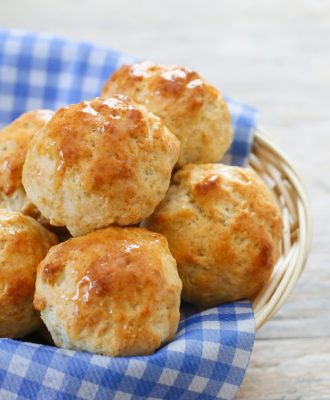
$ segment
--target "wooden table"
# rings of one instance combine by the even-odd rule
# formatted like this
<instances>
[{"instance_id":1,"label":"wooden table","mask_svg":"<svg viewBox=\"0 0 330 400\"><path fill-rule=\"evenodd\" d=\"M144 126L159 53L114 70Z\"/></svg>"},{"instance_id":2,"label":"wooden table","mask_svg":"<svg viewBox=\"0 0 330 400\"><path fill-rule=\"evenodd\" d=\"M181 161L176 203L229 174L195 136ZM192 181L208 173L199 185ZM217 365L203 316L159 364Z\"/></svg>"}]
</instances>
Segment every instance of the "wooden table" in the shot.
<instances>
[{"instance_id":1,"label":"wooden table","mask_svg":"<svg viewBox=\"0 0 330 400\"><path fill-rule=\"evenodd\" d=\"M163 2L152 0L131 1L127 0L96 1L58 0L50 5L44 0L12 0L1 6L0 25L33 30L42 30L63 35L85 39L116 48L129 54L166 63L177 63L193 67L224 92L236 98L256 106L261 112L260 122L273 136L273 140L285 150L304 179L310 195L314 222L314 237L313 246L306 271L286 304L272 321L259 331L250 366L237 399L316 399L330 399L330 215L330 123L330 1L276 0L272 1L218 0L167 0Z\"/></svg>"}]
</instances>

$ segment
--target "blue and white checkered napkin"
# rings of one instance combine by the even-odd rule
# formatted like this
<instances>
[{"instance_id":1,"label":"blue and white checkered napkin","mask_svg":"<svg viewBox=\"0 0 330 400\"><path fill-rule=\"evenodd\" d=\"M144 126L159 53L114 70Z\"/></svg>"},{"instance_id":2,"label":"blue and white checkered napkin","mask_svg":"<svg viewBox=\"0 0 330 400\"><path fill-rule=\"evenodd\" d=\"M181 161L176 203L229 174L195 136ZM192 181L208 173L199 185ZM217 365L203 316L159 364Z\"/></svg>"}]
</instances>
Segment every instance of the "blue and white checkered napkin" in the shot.
<instances>
[{"instance_id":1,"label":"blue and white checkered napkin","mask_svg":"<svg viewBox=\"0 0 330 400\"><path fill-rule=\"evenodd\" d=\"M248 364L254 341L255 329L254 316L249 302L240 301L193 314L181 321L175 339L151 356L123 358L112 358L7 339L0 339L0 399L101 399L137 399L141 398L168 399L232 399L241 383ZM50 36L14 31L0 30L0 126L4 126L25 111L40 108L56 109L61 106L97 96L105 80L120 65L133 59L115 51L102 48L86 43L74 42ZM238 165L243 164L250 150L253 129L256 122L256 113L254 109L227 98L230 109L235 138L232 146L226 157L226 161Z\"/></svg>"}]
</instances>

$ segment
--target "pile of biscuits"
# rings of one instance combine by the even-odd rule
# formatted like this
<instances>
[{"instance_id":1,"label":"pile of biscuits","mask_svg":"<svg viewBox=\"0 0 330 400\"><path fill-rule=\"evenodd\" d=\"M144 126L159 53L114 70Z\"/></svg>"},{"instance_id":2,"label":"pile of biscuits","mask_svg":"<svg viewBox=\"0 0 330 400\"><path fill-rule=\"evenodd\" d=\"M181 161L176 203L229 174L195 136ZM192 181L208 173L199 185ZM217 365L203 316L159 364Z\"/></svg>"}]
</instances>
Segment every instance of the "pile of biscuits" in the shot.
<instances>
[{"instance_id":1,"label":"pile of biscuits","mask_svg":"<svg viewBox=\"0 0 330 400\"><path fill-rule=\"evenodd\" d=\"M56 111L40 110L25 113L0 132L0 337L21 338L40 328L43 321L57 346L112 356L126 356L150 354L174 337L179 322L181 299L195 305L201 309L244 298L252 298L268 280L279 253L282 228L281 214L272 194L252 169L224 165L219 162L231 144L232 133L228 108L219 91L204 80L195 72L179 66L166 66L144 62L121 67L106 82L100 97L62 108Z\"/></svg>"}]
</instances>

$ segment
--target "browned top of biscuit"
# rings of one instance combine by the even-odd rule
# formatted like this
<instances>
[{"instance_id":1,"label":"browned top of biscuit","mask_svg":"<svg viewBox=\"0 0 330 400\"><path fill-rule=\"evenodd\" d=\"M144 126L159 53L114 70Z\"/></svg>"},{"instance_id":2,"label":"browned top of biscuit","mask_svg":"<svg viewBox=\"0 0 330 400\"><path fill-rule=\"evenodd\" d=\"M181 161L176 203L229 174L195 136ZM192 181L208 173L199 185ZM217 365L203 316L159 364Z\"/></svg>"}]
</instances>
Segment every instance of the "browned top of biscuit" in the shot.
<instances>
[{"instance_id":1,"label":"browned top of biscuit","mask_svg":"<svg viewBox=\"0 0 330 400\"><path fill-rule=\"evenodd\" d=\"M232 132L230 125L230 117L228 108L220 92L201 77L198 73L187 68L175 65L160 65L149 62L144 62L136 64L122 66L107 81L102 91L103 95L113 95L117 93L122 93L130 97L138 103L143 105L153 113L162 119L171 132L175 134L180 141L181 151L177 166L182 166L188 163L197 163L214 162L220 159L229 147L231 142Z\"/></svg>"},{"instance_id":2,"label":"browned top of biscuit","mask_svg":"<svg viewBox=\"0 0 330 400\"><path fill-rule=\"evenodd\" d=\"M124 180L136 175L137 168L140 162L139 155L134 148L137 144L144 152L153 152L154 141L148 139L149 125L153 125L152 137L161 137L164 128L160 120L149 113L143 107L137 105L127 97L119 95L111 98L99 98L66 107L58 110L47 126L48 146L43 142L39 143L38 151L40 155L47 153L49 157L55 156L59 161L57 173L60 177L68 169L78 168L81 161L88 162L87 170L81 180L82 185L88 190L93 190L97 191L119 179ZM167 144L163 142L163 147L166 148ZM56 146L51 145L53 140ZM148 113L148 118L144 113Z\"/></svg>"},{"instance_id":3,"label":"browned top of biscuit","mask_svg":"<svg viewBox=\"0 0 330 400\"><path fill-rule=\"evenodd\" d=\"M150 62L139 63L141 64L126 65L118 69L109 79L102 90L103 95L122 91L150 109L154 113L163 117L169 112L171 117L177 117L193 118L203 105L206 96L213 96L215 100L219 94L218 90L203 80L198 73L187 68L175 65L169 65L169 66L154 64ZM143 89L148 89L148 95L144 92L144 98L138 94Z\"/></svg>"},{"instance_id":4,"label":"browned top of biscuit","mask_svg":"<svg viewBox=\"0 0 330 400\"><path fill-rule=\"evenodd\" d=\"M11 194L21 185L22 170L26 155L30 142L35 133L39 131L48 121L52 117L53 112L49 110L35 110L23 114L0 132L0 190L4 192L7 196Z\"/></svg>"},{"instance_id":5,"label":"browned top of biscuit","mask_svg":"<svg viewBox=\"0 0 330 400\"><path fill-rule=\"evenodd\" d=\"M148 255L151 258L156 255L155 251L157 247L150 246L150 243L157 244L167 245L166 239L161 235L146 230L141 228L133 228L125 229L113 227L108 229L99 230L83 236L68 240L53 248L41 266L42 270L42 281L53 286L57 281L68 262L74 263L76 270L82 272L82 275L77 275L78 279L90 274L90 278L97 284L93 286L92 290L104 282L101 264L105 268L113 268L115 276L120 280L120 275L124 268L134 262L138 269L146 268L145 259ZM90 271L86 272L82 265L86 263L90 265ZM85 255L84 259L84 263L79 263L79 257ZM106 254L100 258L97 256L100 254ZM96 290L94 294L98 295L100 291ZM116 289L120 295L121 289ZM146 249L152 252L148 254ZM116 281L112 280L111 285Z\"/></svg>"},{"instance_id":6,"label":"browned top of biscuit","mask_svg":"<svg viewBox=\"0 0 330 400\"><path fill-rule=\"evenodd\" d=\"M21 214L4 210L0 210L0 305L3 307L9 304L20 304L28 299L32 299L34 292L36 270L38 264L45 256L49 248L57 243L56 236L44 228L32 219Z\"/></svg>"},{"instance_id":7,"label":"browned top of biscuit","mask_svg":"<svg viewBox=\"0 0 330 400\"><path fill-rule=\"evenodd\" d=\"M184 283L183 293L186 299L207 306L251 296L263 285L268 278L279 254L279 247L282 230L282 223L280 211L270 191L252 169L215 164L194 165L190 164L176 173L166 198L162 201L148 222L148 227L165 235L168 240L170 249L177 261L180 275Z\"/></svg>"}]
</instances>

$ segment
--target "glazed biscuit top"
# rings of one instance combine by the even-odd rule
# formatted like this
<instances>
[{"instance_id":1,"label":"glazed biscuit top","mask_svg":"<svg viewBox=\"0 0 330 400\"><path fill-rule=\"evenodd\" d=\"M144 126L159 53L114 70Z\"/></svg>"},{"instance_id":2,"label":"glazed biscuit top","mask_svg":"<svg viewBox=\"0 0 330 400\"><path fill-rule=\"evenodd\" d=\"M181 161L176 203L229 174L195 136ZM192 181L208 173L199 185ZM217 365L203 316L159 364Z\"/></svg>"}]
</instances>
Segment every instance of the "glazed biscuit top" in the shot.
<instances>
[{"instance_id":1,"label":"glazed biscuit top","mask_svg":"<svg viewBox=\"0 0 330 400\"><path fill-rule=\"evenodd\" d=\"M86 190L93 191L102 190L104 186L109 186L115 180L124 180L135 176L140 160L141 153L135 151L136 146L147 153L153 152L155 143L152 139L162 137L163 126L160 120L149 113L143 107L135 104L127 97L119 95L111 98L97 98L91 101L87 101L58 110L47 126L46 131L47 141L40 141L36 149L40 156L47 155L48 158L56 160L57 164L56 173L59 180L67 170L78 168L82 160L87 164L80 182ZM159 141L161 149L165 152L171 145L163 141ZM148 113L147 118L143 112Z\"/></svg>"},{"instance_id":2,"label":"glazed biscuit top","mask_svg":"<svg viewBox=\"0 0 330 400\"><path fill-rule=\"evenodd\" d=\"M18 213L4 210L0 210L0 305L3 306L7 303L15 304L19 304L24 300L32 297L34 291L36 270L38 264L45 256L49 248L58 242L56 236L44 228L38 223L31 218Z\"/></svg>"},{"instance_id":3,"label":"glazed biscuit top","mask_svg":"<svg viewBox=\"0 0 330 400\"><path fill-rule=\"evenodd\" d=\"M143 104L148 108L151 107L151 111L158 115L160 113L166 113L170 108L172 118L179 118L183 116L187 118L193 118L203 105L205 96L212 95L215 99L218 95L218 90L201 79L198 73L189 69L175 65L169 66L159 65L148 62L143 63L123 66L114 73L106 84L103 89L103 93L116 92L116 86L119 90L124 90L125 94L135 99L138 103ZM146 85L148 87L150 98L144 94L141 89Z\"/></svg>"},{"instance_id":4,"label":"glazed biscuit top","mask_svg":"<svg viewBox=\"0 0 330 400\"><path fill-rule=\"evenodd\" d=\"M163 247L168 250L166 239L161 235L142 228L123 228L111 227L90 233L87 235L71 239L52 248L46 258L38 267L41 273L41 280L42 284L54 287L61 282L66 269L68 273L74 274L75 287L71 295L71 299L79 302L100 301L96 299L110 297L114 300L124 301L127 296L134 295L133 288L138 296L141 289L145 290L144 298L152 307L154 295L161 290L164 282L163 267L161 262ZM36 299L35 304L38 309L42 311L47 305L43 302Z\"/></svg>"},{"instance_id":5,"label":"glazed biscuit top","mask_svg":"<svg viewBox=\"0 0 330 400\"><path fill-rule=\"evenodd\" d=\"M23 114L0 132L0 191L3 191L7 195L12 194L17 188L21 186L22 170L28 148L32 138L49 120L53 114L53 112L49 110L35 110Z\"/></svg>"},{"instance_id":6,"label":"glazed biscuit top","mask_svg":"<svg viewBox=\"0 0 330 400\"><path fill-rule=\"evenodd\" d=\"M102 95L112 95L116 93L122 93L130 97L138 103L143 105L163 120L166 126L177 136L181 144L181 152L178 162L178 167L190 163L214 162L220 159L229 147L232 139L229 110L220 92L214 87L208 83L196 72L186 68L175 65L159 65L148 62L144 62L136 64L123 66L112 74L104 86Z\"/></svg>"}]
</instances>

